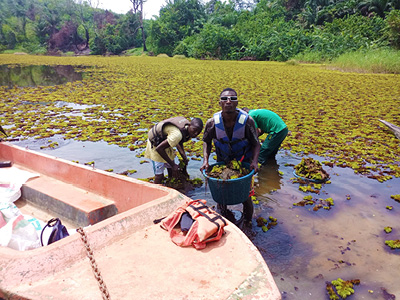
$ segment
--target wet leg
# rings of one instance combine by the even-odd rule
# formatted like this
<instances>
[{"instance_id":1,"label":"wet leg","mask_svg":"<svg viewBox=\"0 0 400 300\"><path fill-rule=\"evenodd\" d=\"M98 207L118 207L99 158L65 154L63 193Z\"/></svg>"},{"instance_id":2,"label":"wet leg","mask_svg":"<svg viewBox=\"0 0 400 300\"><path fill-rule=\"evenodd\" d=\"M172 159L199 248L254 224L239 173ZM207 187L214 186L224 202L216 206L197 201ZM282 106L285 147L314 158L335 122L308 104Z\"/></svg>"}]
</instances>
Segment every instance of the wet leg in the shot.
<instances>
[{"instance_id":1,"label":"wet leg","mask_svg":"<svg viewBox=\"0 0 400 300\"><path fill-rule=\"evenodd\" d=\"M243 204L243 209L244 223L250 223L250 225L252 220L254 209L253 202L251 198L252 197L248 197L248 198Z\"/></svg>"},{"instance_id":2,"label":"wet leg","mask_svg":"<svg viewBox=\"0 0 400 300\"><path fill-rule=\"evenodd\" d=\"M164 178L164 174L158 174L156 175L155 176L154 183L157 184L161 184Z\"/></svg>"}]
</instances>

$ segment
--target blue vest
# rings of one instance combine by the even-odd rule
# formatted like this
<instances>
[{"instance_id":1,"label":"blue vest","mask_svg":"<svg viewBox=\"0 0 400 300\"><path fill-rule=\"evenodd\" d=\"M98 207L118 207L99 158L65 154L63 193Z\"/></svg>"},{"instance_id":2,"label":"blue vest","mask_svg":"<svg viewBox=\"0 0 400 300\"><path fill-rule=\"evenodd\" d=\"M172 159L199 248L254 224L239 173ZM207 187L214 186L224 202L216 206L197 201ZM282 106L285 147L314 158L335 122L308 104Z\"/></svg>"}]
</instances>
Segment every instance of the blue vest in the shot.
<instances>
[{"instance_id":1,"label":"blue vest","mask_svg":"<svg viewBox=\"0 0 400 300\"><path fill-rule=\"evenodd\" d=\"M251 162L252 157L252 153L249 141L245 136L245 128L246 122L249 117L247 113L242 110L238 109L237 110L239 113L236 120L233 131L231 140L229 140L225 130L222 118L221 111L214 114L214 121L215 125L216 137L214 140L214 144L216 148L217 160L219 162L224 161L227 163L232 160L235 159L239 161L244 156L243 162Z\"/></svg>"}]
</instances>

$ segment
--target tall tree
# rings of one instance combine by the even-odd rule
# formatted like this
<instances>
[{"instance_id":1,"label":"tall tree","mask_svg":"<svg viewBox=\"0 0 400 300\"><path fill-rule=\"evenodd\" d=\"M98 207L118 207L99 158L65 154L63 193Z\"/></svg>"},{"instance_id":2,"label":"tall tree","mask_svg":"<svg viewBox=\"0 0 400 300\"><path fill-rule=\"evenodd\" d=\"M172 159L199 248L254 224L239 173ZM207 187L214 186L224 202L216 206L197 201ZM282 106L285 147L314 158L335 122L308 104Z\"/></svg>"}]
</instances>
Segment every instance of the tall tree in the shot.
<instances>
[{"instance_id":1,"label":"tall tree","mask_svg":"<svg viewBox=\"0 0 400 300\"><path fill-rule=\"evenodd\" d=\"M121 19L120 17L118 24L120 25L119 30L119 34L124 37L125 40L126 38L128 48L143 46L143 34L140 34L140 37L138 37L139 33L140 25L139 15L133 13L133 10L129 10Z\"/></svg>"},{"instance_id":2,"label":"tall tree","mask_svg":"<svg viewBox=\"0 0 400 300\"><path fill-rule=\"evenodd\" d=\"M205 5L205 9L207 14L208 19L207 21L208 23L217 24L221 25L225 27L230 28L236 24L240 14L240 12L235 9L235 4L231 2L228 3L217 0L211 0Z\"/></svg>"},{"instance_id":3,"label":"tall tree","mask_svg":"<svg viewBox=\"0 0 400 300\"><path fill-rule=\"evenodd\" d=\"M86 44L84 48L88 48L89 47L90 37L90 26L94 26L94 14L95 10L99 5L99 0L75 0L77 5L76 6L76 13L84 29L85 33Z\"/></svg>"},{"instance_id":4,"label":"tall tree","mask_svg":"<svg viewBox=\"0 0 400 300\"><path fill-rule=\"evenodd\" d=\"M67 5L66 1L47 1L38 7L38 15L36 25L36 32L38 36L39 40L42 44L46 44L48 42L52 35L56 34L62 27L62 23L69 20L63 17L64 12L70 14L74 10L68 11L64 10L74 4L72 2L71 5Z\"/></svg>"},{"instance_id":5,"label":"tall tree","mask_svg":"<svg viewBox=\"0 0 400 300\"><path fill-rule=\"evenodd\" d=\"M132 9L134 14L139 14L139 18L140 26L142 33L143 51L147 51L146 43L146 39L144 30L143 21L143 2L146 2L143 0L130 0L130 1L132 4Z\"/></svg>"},{"instance_id":6,"label":"tall tree","mask_svg":"<svg viewBox=\"0 0 400 300\"><path fill-rule=\"evenodd\" d=\"M26 36L26 28L27 18L28 4L26 0L12 0L14 1L9 1L10 5L9 6L11 9L11 13L20 20L21 24L21 30L25 38Z\"/></svg>"}]
</instances>

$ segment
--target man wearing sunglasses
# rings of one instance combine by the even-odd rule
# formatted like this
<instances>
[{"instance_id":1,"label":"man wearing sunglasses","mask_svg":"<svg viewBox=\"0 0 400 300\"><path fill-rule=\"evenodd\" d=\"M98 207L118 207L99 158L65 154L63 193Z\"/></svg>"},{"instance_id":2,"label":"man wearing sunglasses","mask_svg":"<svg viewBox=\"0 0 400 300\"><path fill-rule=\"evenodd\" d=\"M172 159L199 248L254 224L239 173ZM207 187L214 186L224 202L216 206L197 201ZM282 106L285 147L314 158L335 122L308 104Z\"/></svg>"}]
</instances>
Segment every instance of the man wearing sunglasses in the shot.
<instances>
[{"instance_id":1,"label":"man wearing sunglasses","mask_svg":"<svg viewBox=\"0 0 400 300\"><path fill-rule=\"evenodd\" d=\"M208 170L209 166L209 157L211 153L212 145L214 141L218 162L224 161L226 163L232 160L242 161L250 164L250 169L254 169L255 172L258 172L258 157L260 149L260 145L254 121L247 113L237 108L238 104L238 99L236 91L230 88L226 88L221 92L219 103L222 109L220 112L215 113L213 117L208 120L206 124L203 139L203 163L200 170ZM243 203L244 207L243 212L245 222L251 222L253 211L253 205L250 197Z\"/></svg>"},{"instance_id":2,"label":"man wearing sunglasses","mask_svg":"<svg viewBox=\"0 0 400 300\"><path fill-rule=\"evenodd\" d=\"M145 157L151 159L155 176L154 183L161 184L164 177L164 171L166 167L170 178L179 178L180 174L178 165L174 161L176 156L175 151L173 148L176 147L185 165L188 165L188 159L184 150L183 143L199 135L203 128L203 121L199 118L194 118L189 122L185 117L174 117L162 121L156 124L149 130L148 135L147 145L145 153Z\"/></svg>"}]
</instances>

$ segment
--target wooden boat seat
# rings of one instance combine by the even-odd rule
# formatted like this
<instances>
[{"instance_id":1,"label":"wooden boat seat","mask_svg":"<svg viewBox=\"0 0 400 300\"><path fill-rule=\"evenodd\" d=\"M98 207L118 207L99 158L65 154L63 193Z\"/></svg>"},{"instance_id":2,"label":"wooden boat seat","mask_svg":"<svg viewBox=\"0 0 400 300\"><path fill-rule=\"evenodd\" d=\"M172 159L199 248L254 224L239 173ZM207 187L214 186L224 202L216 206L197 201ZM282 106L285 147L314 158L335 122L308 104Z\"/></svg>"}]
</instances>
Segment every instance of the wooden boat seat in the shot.
<instances>
[{"instance_id":1,"label":"wooden boat seat","mask_svg":"<svg viewBox=\"0 0 400 300\"><path fill-rule=\"evenodd\" d=\"M82 165L55 157L6 143L0 143L0 160L12 162L12 166L40 175L39 177L31 178L22 187L22 198L31 203L50 212L50 217L53 213L58 217L62 217L79 226L92 225L110 217L157 199L169 198L173 190L163 187L159 187L147 182Z\"/></svg>"},{"instance_id":2,"label":"wooden boat seat","mask_svg":"<svg viewBox=\"0 0 400 300\"><path fill-rule=\"evenodd\" d=\"M78 226L86 226L95 224L118 213L117 207L114 202L94 193L85 190L68 183L61 181L42 174L38 177L32 178L21 187L21 198L33 204L50 213L54 213L54 217L65 218L70 222Z\"/></svg>"}]
</instances>

